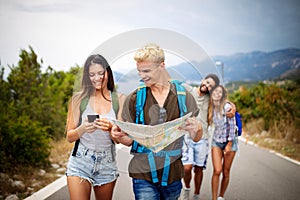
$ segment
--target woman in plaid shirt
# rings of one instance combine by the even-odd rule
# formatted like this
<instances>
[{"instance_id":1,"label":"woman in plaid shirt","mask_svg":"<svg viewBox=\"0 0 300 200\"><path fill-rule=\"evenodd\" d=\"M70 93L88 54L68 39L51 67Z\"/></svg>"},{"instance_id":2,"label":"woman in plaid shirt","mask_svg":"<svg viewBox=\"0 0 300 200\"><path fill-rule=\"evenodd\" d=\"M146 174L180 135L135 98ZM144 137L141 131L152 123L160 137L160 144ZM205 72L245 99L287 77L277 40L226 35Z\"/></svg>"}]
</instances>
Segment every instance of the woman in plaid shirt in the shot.
<instances>
[{"instance_id":1,"label":"woman in plaid shirt","mask_svg":"<svg viewBox=\"0 0 300 200\"><path fill-rule=\"evenodd\" d=\"M238 142L236 134L236 130L235 117L231 118L226 117L225 113L231 109L231 104L227 102L227 93L225 89L222 85L218 85L213 91L210 99L210 103L208 115L208 123L214 127L214 131L212 143L212 162L214 168L212 178L212 200L218 200L224 200L224 195L228 185L229 181L230 173L230 169L238 147ZM219 195L218 194L219 182L219 178L221 173L223 173Z\"/></svg>"}]
</instances>

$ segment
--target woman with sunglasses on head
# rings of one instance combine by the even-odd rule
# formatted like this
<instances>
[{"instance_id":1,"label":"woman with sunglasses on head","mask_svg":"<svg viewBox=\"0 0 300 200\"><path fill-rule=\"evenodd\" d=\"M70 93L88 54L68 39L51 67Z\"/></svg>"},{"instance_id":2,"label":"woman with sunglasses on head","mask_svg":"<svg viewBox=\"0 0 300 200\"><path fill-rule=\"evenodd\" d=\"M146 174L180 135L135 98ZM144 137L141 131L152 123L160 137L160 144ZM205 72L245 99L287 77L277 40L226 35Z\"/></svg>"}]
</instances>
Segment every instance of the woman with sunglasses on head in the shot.
<instances>
[{"instance_id":1,"label":"woman with sunglasses on head","mask_svg":"<svg viewBox=\"0 0 300 200\"><path fill-rule=\"evenodd\" d=\"M227 100L227 93L225 89L221 84L213 90L211 95L208 116L208 121L211 126L213 123L214 130L212 144L212 161L213 165L212 186L212 200L224 200L224 195L226 190L229 183L230 173L231 166L237 150L238 148L238 142L236 132L235 117L229 118L224 114L232 108L231 104ZM222 176L221 187L220 189L219 196L218 198L219 182L219 178L222 172Z\"/></svg>"},{"instance_id":2,"label":"woman with sunglasses on head","mask_svg":"<svg viewBox=\"0 0 300 200\"><path fill-rule=\"evenodd\" d=\"M110 131L112 126L111 119L121 118L119 112L114 110L114 103L120 104L118 110L122 110L122 106L126 96L114 92L115 87L112 70L104 57L97 54L88 57L84 65L83 74L81 84L81 91L73 95L69 105L66 129L66 137L69 142L76 142L72 154L69 159L66 173L67 177L68 188L71 200L90 200L92 186L97 200L102 199L108 200L112 199L114 187L118 176L118 172L115 159L116 153L115 146L110 136ZM88 115L93 115L99 117L91 120L87 119Z\"/></svg>"}]
</instances>

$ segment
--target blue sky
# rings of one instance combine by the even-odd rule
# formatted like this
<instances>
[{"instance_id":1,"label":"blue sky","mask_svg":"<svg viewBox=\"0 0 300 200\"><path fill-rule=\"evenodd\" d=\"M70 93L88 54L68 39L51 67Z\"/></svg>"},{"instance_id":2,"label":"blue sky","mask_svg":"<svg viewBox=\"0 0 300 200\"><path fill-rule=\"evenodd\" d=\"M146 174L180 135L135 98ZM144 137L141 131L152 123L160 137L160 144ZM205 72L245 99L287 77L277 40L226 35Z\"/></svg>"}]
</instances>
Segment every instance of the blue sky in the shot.
<instances>
[{"instance_id":1,"label":"blue sky","mask_svg":"<svg viewBox=\"0 0 300 200\"><path fill-rule=\"evenodd\" d=\"M45 67L49 65L58 70L66 70L77 64L82 65L87 56L100 44L114 36L131 30L143 28L155 28L172 30L184 35L199 44L210 56L219 55L231 55L235 53L256 51L271 51L291 47L300 48L299 34L300 30L300 3L296 0L180 0L154 0L150 1L136 0L113 0L109 1L95 0L86 1L74 0L12 0L8 1L0 0L0 57L2 66L17 64L20 49L27 49L30 44L41 59L43 59Z\"/></svg>"}]
</instances>

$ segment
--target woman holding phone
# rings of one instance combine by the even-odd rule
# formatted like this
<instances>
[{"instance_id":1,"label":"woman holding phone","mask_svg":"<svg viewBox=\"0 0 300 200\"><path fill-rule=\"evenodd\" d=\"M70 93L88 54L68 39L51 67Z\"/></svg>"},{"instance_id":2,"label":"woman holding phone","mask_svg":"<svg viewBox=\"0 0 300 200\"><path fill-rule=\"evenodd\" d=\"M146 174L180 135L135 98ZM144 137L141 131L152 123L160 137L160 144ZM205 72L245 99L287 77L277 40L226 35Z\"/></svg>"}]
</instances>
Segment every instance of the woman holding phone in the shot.
<instances>
[{"instance_id":1,"label":"woman holding phone","mask_svg":"<svg viewBox=\"0 0 300 200\"><path fill-rule=\"evenodd\" d=\"M120 112L126 97L120 94L115 95L114 90L115 86L112 71L107 61L103 56L96 54L88 57L84 65L81 86L81 91L73 95L69 105L66 128L66 137L69 142L76 142L72 154L69 159L66 173L67 177L68 188L71 200L90 200L92 186L94 191L96 199L103 199L108 200L112 199L113 191L118 175L115 158L116 152L114 143L111 139L110 132L112 126L111 119L120 119L121 113L114 110L113 105L114 101L113 97L116 96Z\"/></svg>"},{"instance_id":2,"label":"woman holding phone","mask_svg":"<svg viewBox=\"0 0 300 200\"><path fill-rule=\"evenodd\" d=\"M211 95L208 116L208 123L214 126L214 130L212 142L212 153L213 173L211 182L212 186L212 200L224 200L224 195L229 183L231 166L237 150L238 150L238 142L236 134L236 130L235 117L229 118L224 114L231 109L232 109L232 105L227 101L227 93L225 89L221 84L213 90ZM219 186L219 178L222 172L221 188L218 196Z\"/></svg>"}]
</instances>

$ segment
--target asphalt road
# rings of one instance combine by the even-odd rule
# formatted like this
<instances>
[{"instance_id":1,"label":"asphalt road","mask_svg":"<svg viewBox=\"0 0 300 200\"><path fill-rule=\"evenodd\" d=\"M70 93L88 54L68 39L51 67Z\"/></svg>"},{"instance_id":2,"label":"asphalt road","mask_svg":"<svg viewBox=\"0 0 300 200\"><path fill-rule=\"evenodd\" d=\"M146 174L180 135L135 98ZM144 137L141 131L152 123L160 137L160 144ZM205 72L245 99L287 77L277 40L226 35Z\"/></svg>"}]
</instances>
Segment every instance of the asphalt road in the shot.
<instances>
[{"instance_id":1,"label":"asphalt road","mask_svg":"<svg viewBox=\"0 0 300 200\"><path fill-rule=\"evenodd\" d=\"M231 171L231 179L225 197L228 200L296 200L300 199L300 164L292 162L258 147L240 142L240 148L239 152L236 156ZM127 170L127 166L130 159L129 149L124 147L124 148L117 150L117 156L118 166L120 170L120 176L117 182L114 193L113 200L129 200L134 199L132 188L131 180L128 176ZM209 154L209 160L207 168L204 173L204 177L201 192L201 199L206 200L211 199L211 185L212 165ZM67 188L65 186L45 199L49 200L60 200L69 199ZM90 199L94 199L93 195Z\"/></svg>"}]
</instances>

